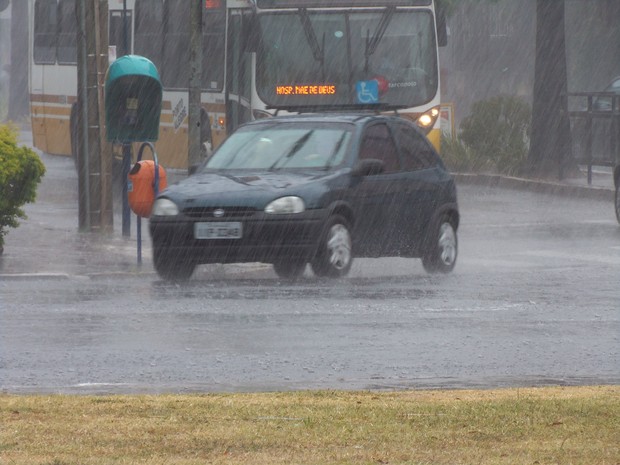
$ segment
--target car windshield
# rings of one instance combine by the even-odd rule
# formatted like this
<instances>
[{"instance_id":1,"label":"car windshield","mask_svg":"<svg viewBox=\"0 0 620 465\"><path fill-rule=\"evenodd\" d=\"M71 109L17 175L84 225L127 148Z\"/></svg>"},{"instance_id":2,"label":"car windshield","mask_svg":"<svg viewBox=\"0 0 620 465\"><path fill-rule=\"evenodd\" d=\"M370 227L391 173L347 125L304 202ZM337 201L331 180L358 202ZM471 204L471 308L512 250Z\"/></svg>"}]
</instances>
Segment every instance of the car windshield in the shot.
<instances>
[{"instance_id":1,"label":"car windshield","mask_svg":"<svg viewBox=\"0 0 620 465\"><path fill-rule=\"evenodd\" d=\"M227 139L206 163L201 170L270 170L293 169L327 169L342 164L352 133L352 126L344 124L322 124L318 125L296 124L276 124L272 123L241 128Z\"/></svg>"}]
</instances>

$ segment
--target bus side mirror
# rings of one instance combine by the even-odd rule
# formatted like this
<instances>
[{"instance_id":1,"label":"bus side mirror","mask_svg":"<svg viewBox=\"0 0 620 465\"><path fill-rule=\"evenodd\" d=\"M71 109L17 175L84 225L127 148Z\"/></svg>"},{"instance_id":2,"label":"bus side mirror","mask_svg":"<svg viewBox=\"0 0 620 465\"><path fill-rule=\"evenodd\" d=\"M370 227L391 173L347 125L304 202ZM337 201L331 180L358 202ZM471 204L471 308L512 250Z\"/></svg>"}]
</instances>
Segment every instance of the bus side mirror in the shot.
<instances>
[{"instance_id":1,"label":"bus side mirror","mask_svg":"<svg viewBox=\"0 0 620 465\"><path fill-rule=\"evenodd\" d=\"M145 141L156 141L158 137L162 100L162 86L156 69L152 62L142 56L128 55L118 59L110 65L105 85L106 132L108 141L125 143Z\"/></svg>"},{"instance_id":2,"label":"bus side mirror","mask_svg":"<svg viewBox=\"0 0 620 465\"><path fill-rule=\"evenodd\" d=\"M448 46L448 33L447 28L446 7L442 4L444 3L440 1L436 3L437 7L436 12L436 22L437 32L438 46L443 47Z\"/></svg>"},{"instance_id":3,"label":"bus side mirror","mask_svg":"<svg viewBox=\"0 0 620 465\"><path fill-rule=\"evenodd\" d=\"M243 47L244 51L250 53L258 51L258 48L261 41L262 40L259 22L257 16L254 14L250 14L252 15L244 16L243 33Z\"/></svg>"}]
</instances>

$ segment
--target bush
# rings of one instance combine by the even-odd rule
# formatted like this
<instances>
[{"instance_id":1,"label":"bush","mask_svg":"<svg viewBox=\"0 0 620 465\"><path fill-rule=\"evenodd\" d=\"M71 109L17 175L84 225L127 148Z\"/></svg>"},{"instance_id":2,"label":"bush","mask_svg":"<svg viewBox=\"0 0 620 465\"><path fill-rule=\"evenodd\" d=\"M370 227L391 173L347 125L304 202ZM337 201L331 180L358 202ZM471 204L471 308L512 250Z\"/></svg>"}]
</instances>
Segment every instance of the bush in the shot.
<instances>
[{"instance_id":1,"label":"bush","mask_svg":"<svg viewBox=\"0 0 620 465\"><path fill-rule=\"evenodd\" d=\"M441 145L441 157L448 170L452 172L465 173L477 173L493 171L494 167L489 161L481 156L475 151L461 142L458 138L449 138L442 134Z\"/></svg>"},{"instance_id":2,"label":"bush","mask_svg":"<svg viewBox=\"0 0 620 465\"><path fill-rule=\"evenodd\" d=\"M460 139L463 144L474 153L475 164L501 174L513 174L521 169L526 160L529 148L529 140L531 124L531 109L529 104L519 97L501 95L477 102L473 105L471 114L464 119L460 126Z\"/></svg>"},{"instance_id":3,"label":"bush","mask_svg":"<svg viewBox=\"0 0 620 465\"><path fill-rule=\"evenodd\" d=\"M25 212L21 208L25 203L32 202L36 199L36 188L45 172L45 167L36 153L27 147L17 147L17 133L7 125L0 125L0 253L2 253L4 242L4 237L7 232L7 227L18 227L18 218L26 218Z\"/></svg>"}]
</instances>

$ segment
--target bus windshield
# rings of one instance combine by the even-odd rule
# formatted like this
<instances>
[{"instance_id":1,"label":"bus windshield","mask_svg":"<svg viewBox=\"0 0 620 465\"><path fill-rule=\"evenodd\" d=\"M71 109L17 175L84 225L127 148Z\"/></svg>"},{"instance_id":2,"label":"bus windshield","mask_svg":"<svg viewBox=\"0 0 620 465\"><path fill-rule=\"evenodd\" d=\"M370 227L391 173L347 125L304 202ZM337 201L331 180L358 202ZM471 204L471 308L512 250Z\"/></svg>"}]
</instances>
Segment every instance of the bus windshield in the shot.
<instances>
[{"instance_id":1,"label":"bus windshield","mask_svg":"<svg viewBox=\"0 0 620 465\"><path fill-rule=\"evenodd\" d=\"M323 106L349 106L378 104L399 107L411 107L425 104L434 98L438 89L438 69L433 15L430 10L385 8L374 10L327 12L301 9L294 11L261 13L258 17L259 34L261 38L258 50L256 85L259 96L269 107L284 108Z\"/></svg>"}]
</instances>

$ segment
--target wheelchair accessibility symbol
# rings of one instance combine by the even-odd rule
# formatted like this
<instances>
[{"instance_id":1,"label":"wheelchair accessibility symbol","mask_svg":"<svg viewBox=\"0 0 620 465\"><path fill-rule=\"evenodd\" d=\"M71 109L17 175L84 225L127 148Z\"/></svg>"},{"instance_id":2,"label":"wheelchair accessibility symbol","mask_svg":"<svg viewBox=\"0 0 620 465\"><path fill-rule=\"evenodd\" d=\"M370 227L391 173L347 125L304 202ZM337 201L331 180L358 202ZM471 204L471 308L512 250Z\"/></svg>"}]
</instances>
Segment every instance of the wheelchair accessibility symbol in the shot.
<instances>
[{"instance_id":1,"label":"wheelchair accessibility symbol","mask_svg":"<svg viewBox=\"0 0 620 465\"><path fill-rule=\"evenodd\" d=\"M379 88L377 80L369 80L367 81L358 81L356 84L356 91L357 99L358 103L369 104L379 103Z\"/></svg>"}]
</instances>

